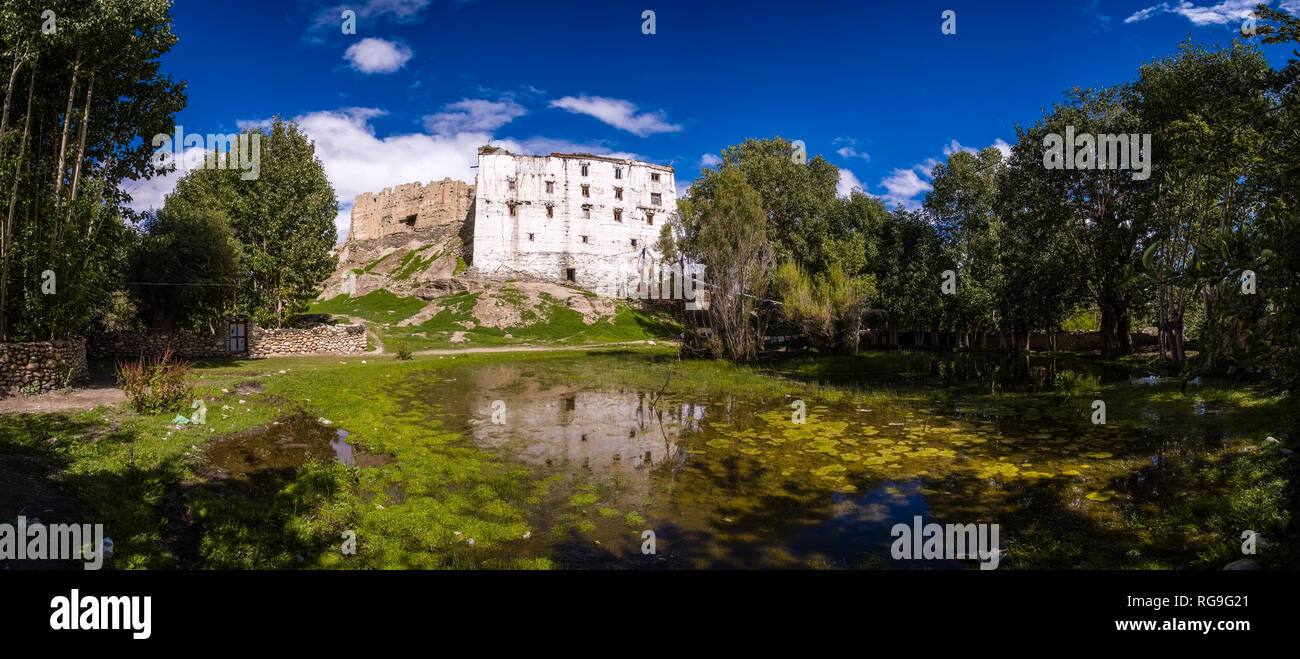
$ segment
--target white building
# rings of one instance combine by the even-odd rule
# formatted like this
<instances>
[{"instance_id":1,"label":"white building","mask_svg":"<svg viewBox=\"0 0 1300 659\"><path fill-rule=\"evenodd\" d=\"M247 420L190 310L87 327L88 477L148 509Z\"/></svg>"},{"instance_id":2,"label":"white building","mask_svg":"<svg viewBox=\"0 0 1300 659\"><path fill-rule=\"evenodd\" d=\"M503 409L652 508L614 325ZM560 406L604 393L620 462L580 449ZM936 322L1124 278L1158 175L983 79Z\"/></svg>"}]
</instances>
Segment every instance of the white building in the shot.
<instances>
[{"instance_id":1,"label":"white building","mask_svg":"<svg viewBox=\"0 0 1300 659\"><path fill-rule=\"evenodd\" d=\"M478 275L504 279L524 276L552 281L567 281L610 297L635 296L643 272L657 267L661 256L655 247L664 224L676 214L674 173L672 167L587 154L516 155L500 148L486 146L479 149L474 213L473 266Z\"/></svg>"}]
</instances>

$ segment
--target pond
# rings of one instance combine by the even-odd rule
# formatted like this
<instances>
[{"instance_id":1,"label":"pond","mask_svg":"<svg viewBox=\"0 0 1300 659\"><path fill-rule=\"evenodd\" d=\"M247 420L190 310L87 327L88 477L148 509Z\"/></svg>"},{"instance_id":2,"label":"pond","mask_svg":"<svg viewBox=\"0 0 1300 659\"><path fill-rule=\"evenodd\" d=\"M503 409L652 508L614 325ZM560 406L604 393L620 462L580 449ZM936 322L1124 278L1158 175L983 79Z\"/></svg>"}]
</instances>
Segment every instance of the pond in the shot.
<instances>
[{"instance_id":1,"label":"pond","mask_svg":"<svg viewBox=\"0 0 1300 659\"><path fill-rule=\"evenodd\" d=\"M496 548L498 555L544 557L554 566L573 568L803 568L978 569L978 560L896 558L891 549L896 524L998 524L1003 568L1191 566L1204 548L1228 540L1187 526L1188 495L1210 496L1198 490L1199 468L1229 452L1228 439L1252 433L1244 413L1198 381L1186 385L1133 369L1060 359L902 354L881 358L772 365L734 375L700 362L680 363L661 355L607 353L454 367L413 373L401 386L401 404L432 424L545 484L540 494L514 496L528 532ZM402 467L401 454L394 465L380 468L373 495L378 508L420 505L408 492L431 492L428 475ZM1104 422L1099 422L1097 400L1105 404Z\"/></svg>"}]
</instances>

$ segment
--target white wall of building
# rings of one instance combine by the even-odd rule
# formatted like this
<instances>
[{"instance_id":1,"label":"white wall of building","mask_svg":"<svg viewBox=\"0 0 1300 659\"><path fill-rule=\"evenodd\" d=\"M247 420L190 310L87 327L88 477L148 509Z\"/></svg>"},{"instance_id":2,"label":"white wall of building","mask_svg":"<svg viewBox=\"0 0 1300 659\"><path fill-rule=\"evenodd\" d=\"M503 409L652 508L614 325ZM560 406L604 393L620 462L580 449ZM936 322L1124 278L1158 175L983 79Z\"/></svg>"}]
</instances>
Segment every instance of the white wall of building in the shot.
<instances>
[{"instance_id":1,"label":"white wall of building","mask_svg":"<svg viewBox=\"0 0 1300 659\"><path fill-rule=\"evenodd\" d=\"M479 275L506 279L524 275L558 282L566 281L568 268L573 270L575 284L607 296L621 296L626 289L634 293L644 265L661 258L654 248L664 223L676 214L674 175L670 167L582 154L552 154L548 156L522 156L486 146L479 152L474 221L473 266ZM622 188L621 199L617 198L616 188Z\"/></svg>"}]
</instances>

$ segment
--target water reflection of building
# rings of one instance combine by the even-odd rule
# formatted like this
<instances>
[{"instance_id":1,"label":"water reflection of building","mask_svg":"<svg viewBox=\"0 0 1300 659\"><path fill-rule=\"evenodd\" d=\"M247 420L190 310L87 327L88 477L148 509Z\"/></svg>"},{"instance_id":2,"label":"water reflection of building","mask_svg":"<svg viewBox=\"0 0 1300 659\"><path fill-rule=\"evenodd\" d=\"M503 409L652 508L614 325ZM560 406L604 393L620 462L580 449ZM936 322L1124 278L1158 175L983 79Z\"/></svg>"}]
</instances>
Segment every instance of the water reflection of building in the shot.
<instances>
[{"instance_id":1,"label":"water reflection of building","mask_svg":"<svg viewBox=\"0 0 1300 659\"><path fill-rule=\"evenodd\" d=\"M703 405L674 405L662 400L653 407L654 395L640 392L586 391L563 388L517 392L486 393L478 408L472 434L479 443L492 448L506 448L512 456L534 464L565 468L582 468L601 475L619 475L634 482L647 482L650 468L682 459L684 454L678 444L682 429L697 430L706 411ZM505 423L491 423L493 397L506 403Z\"/></svg>"}]
</instances>

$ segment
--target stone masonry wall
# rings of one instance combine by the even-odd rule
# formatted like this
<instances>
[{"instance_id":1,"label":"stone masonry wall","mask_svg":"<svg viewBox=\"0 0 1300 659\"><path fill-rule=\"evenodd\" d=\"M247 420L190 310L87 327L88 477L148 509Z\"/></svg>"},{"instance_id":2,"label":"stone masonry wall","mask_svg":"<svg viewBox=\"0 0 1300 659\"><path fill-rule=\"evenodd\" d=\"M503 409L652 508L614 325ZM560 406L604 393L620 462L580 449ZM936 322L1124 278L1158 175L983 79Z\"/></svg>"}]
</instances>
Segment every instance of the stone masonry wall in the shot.
<instances>
[{"instance_id":1,"label":"stone masonry wall","mask_svg":"<svg viewBox=\"0 0 1300 659\"><path fill-rule=\"evenodd\" d=\"M135 358L142 354L149 356L159 356L170 347L176 357L187 359L234 357L258 358L287 355L332 354L349 354L365 352L366 346L365 328L361 325L315 325L278 329L265 329L247 323L246 352L230 352L229 323L219 326L217 333L198 332L187 330L162 331L146 330L90 334L88 352L91 358Z\"/></svg>"},{"instance_id":2,"label":"stone masonry wall","mask_svg":"<svg viewBox=\"0 0 1300 659\"><path fill-rule=\"evenodd\" d=\"M187 359L198 359L230 356L226 331L228 326L222 326L218 334L185 330L164 331L150 330L140 330L103 333L99 332L88 333L88 354L92 359L135 358L142 354L148 356L160 356L170 347L175 356Z\"/></svg>"},{"instance_id":3,"label":"stone masonry wall","mask_svg":"<svg viewBox=\"0 0 1300 659\"><path fill-rule=\"evenodd\" d=\"M248 357L253 358L301 354L349 354L364 353L366 348L366 337L364 325L316 325L308 328L265 329L254 327L250 328Z\"/></svg>"},{"instance_id":4,"label":"stone masonry wall","mask_svg":"<svg viewBox=\"0 0 1300 659\"><path fill-rule=\"evenodd\" d=\"M24 390L53 391L68 385L83 382L88 378L86 351L86 339L79 337L69 339L41 342L13 343L0 343L0 389L13 393Z\"/></svg>"}]
</instances>

